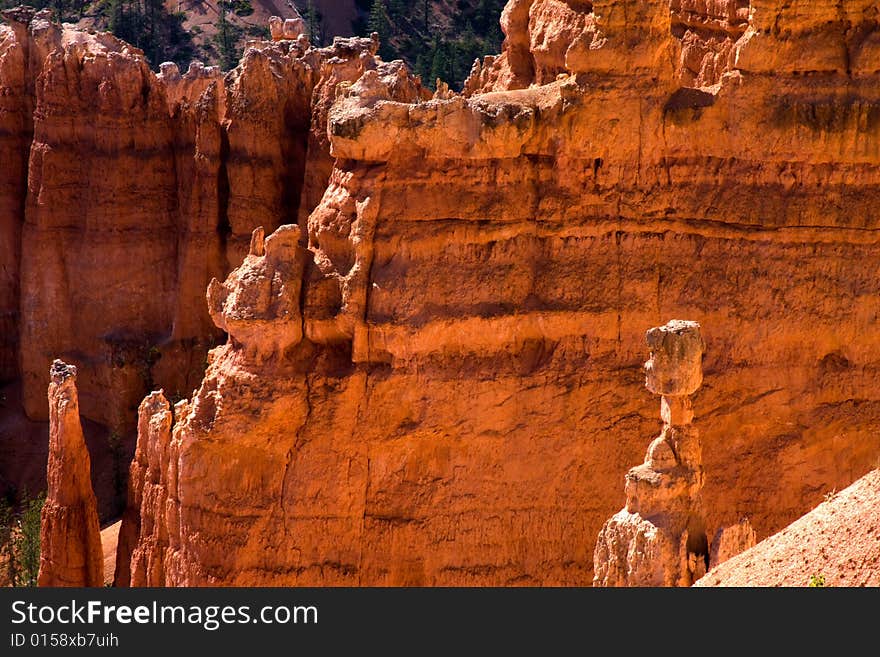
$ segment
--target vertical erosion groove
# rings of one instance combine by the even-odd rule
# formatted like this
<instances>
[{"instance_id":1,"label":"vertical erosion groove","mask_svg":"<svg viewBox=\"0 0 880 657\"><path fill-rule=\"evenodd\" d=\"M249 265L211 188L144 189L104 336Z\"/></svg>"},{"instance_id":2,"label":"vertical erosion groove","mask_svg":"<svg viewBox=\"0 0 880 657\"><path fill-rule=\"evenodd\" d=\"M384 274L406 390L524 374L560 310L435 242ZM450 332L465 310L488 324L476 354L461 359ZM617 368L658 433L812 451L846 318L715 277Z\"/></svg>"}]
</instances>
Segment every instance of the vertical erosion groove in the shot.
<instances>
[{"instance_id":1,"label":"vertical erosion groove","mask_svg":"<svg viewBox=\"0 0 880 657\"><path fill-rule=\"evenodd\" d=\"M308 149L308 140L311 117L309 107L302 108L294 107L289 103L285 110L285 118L284 137L282 141L282 160L284 164L281 179L281 202L282 206L281 223L294 225L298 224L298 216L304 190ZM303 246L307 241L307 230L302 230ZM303 126L303 115L308 119Z\"/></svg>"},{"instance_id":2,"label":"vertical erosion groove","mask_svg":"<svg viewBox=\"0 0 880 657\"><path fill-rule=\"evenodd\" d=\"M220 134L221 138L217 184L217 220L216 227L218 235L220 251L224 259L228 259L227 245L231 232L231 226L228 215L230 194L230 186L227 165L229 159L230 149L228 133L225 125L221 127Z\"/></svg>"}]
</instances>

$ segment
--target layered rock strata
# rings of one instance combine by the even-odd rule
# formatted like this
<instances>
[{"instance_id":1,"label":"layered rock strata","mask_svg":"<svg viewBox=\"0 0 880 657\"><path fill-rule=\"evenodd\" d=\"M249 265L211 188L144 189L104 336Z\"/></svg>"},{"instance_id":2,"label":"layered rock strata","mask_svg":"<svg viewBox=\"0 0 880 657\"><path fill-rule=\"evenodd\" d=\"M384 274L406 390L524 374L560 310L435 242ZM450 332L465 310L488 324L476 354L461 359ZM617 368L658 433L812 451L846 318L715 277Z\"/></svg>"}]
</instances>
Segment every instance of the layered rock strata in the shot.
<instances>
[{"instance_id":1,"label":"layered rock strata","mask_svg":"<svg viewBox=\"0 0 880 657\"><path fill-rule=\"evenodd\" d=\"M692 425L693 415L691 397L702 384L702 358L705 348L698 323L674 320L663 326L649 330L646 337L652 356L646 364L646 388L661 396L662 433L650 444L643 464L631 469L625 477L626 507L605 523L599 534L594 555L594 586L688 586L705 574L709 566L709 548L701 505L700 492L703 486L702 448L698 430Z\"/></svg>"},{"instance_id":2,"label":"layered rock strata","mask_svg":"<svg viewBox=\"0 0 880 657\"><path fill-rule=\"evenodd\" d=\"M464 97L443 93L430 102L402 66L377 62L373 40L348 40L320 52L286 39L249 49L239 70L225 78L206 68L150 74L137 51L107 36L80 34L33 16L3 29L0 149L30 171L25 185L4 167L0 175L3 208L24 209L0 216L3 234L25 236L0 256L22 266L0 299L18 329L2 334L5 367L23 380L31 417L43 417L41 377L53 353L96 369L82 391L85 417L131 425L141 392L161 384L173 398L202 380L197 393L176 408L167 465L145 468L166 492L134 510L169 532L135 531L130 540L146 581L169 584L588 584L593 581L592 539L618 507L618 481L643 452L637 437L654 431L655 414L641 384L643 330L669 316L690 316L708 328L707 381L697 396L703 436L720 436L702 456L711 477L701 491L707 537L749 515L758 538L769 535L868 470L878 457L880 348L875 341L880 260L876 206L880 53L874 8L867 0L791 5L770 0L731 5L513 0L504 12L505 52L477 66ZM269 234L281 225L298 226L300 245L273 262L249 243L256 225ZM203 379L201 355L225 323L239 332L213 354ZM201 294L251 250L243 275L212 286L213 322Z\"/></svg>"},{"instance_id":3,"label":"layered rock strata","mask_svg":"<svg viewBox=\"0 0 880 657\"><path fill-rule=\"evenodd\" d=\"M41 513L39 586L60 587L99 587L103 585L103 555L96 499L91 485L90 460L80 423L76 382L77 368L56 359L51 366L48 396L50 413L49 456L47 476L48 486L47 496Z\"/></svg>"}]
</instances>

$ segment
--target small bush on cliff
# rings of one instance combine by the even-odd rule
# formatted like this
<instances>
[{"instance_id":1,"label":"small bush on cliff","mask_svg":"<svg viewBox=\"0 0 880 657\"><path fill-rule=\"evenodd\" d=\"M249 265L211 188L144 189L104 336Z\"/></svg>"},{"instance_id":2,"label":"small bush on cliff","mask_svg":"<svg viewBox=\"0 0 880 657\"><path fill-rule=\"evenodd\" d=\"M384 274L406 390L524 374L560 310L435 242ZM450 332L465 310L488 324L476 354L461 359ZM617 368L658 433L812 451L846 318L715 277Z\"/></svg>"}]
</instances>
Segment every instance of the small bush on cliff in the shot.
<instances>
[{"instance_id":1,"label":"small bush on cliff","mask_svg":"<svg viewBox=\"0 0 880 657\"><path fill-rule=\"evenodd\" d=\"M821 587L825 587L825 577L821 574L812 574L810 578L808 586L812 588Z\"/></svg>"},{"instance_id":2,"label":"small bush on cliff","mask_svg":"<svg viewBox=\"0 0 880 657\"><path fill-rule=\"evenodd\" d=\"M0 585L10 585L16 581L16 563L14 558L13 545L13 529L15 525L15 520L12 508L8 501L5 498L0 500L0 565L2 565L2 573L0 573Z\"/></svg>"},{"instance_id":3,"label":"small bush on cliff","mask_svg":"<svg viewBox=\"0 0 880 657\"><path fill-rule=\"evenodd\" d=\"M19 586L36 586L39 571L40 559L40 535L41 513L45 500L45 495L41 494L34 498L26 501L19 520L19 533L16 545L16 556L20 573Z\"/></svg>"}]
</instances>

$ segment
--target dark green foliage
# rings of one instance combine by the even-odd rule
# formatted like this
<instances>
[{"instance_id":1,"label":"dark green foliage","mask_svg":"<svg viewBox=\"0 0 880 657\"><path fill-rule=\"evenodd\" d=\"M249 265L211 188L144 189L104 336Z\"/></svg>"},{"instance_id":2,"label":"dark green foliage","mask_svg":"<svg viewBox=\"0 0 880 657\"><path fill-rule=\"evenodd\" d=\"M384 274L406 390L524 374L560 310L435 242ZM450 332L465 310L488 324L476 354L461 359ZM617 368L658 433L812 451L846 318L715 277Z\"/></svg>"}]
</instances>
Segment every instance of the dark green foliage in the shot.
<instances>
[{"instance_id":1,"label":"dark green foliage","mask_svg":"<svg viewBox=\"0 0 880 657\"><path fill-rule=\"evenodd\" d=\"M220 66L223 71L229 71L237 65L242 55L242 50L239 45L244 31L239 27L229 22L226 16L227 11L232 4L230 0L220 0L218 7L220 11L216 25L217 33L213 40L217 50Z\"/></svg>"},{"instance_id":2,"label":"dark green foliage","mask_svg":"<svg viewBox=\"0 0 880 657\"><path fill-rule=\"evenodd\" d=\"M303 16L306 22L311 43L316 46L321 46L325 45L327 38L323 16L319 10L315 6L312 0L308 0L306 6Z\"/></svg>"},{"instance_id":3,"label":"dark green foliage","mask_svg":"<svg viewBox=\"0 0 880 657\"><path fill-rule=\"evenodd\" d=\"M396 53L391 44L391 39L393 34L391 21L389 17L389 12L384 0L373 0L367 23L367 34L378 33L380 41L379 55L386 60L390 60L395 58Z\"/></svg>"},{"instance_id":4,"label":"dark green foliage","mask_svg":"<svg viewBox=\"0 0 880 657\"><path fill-rule=\"evenodd\" d=\"M230 10L238 16L244 17L253 14L254 10L250 0L233 0L230 4Z\"/></svg>"},{"instance_id":5,"label":"dark green foliage","mask_svg":"<svg viewBox=\"0 0 880 657\"><path fill-rule=\"evenodd\" d=\"M39 10L46 8L50 8L53 13L53 19L58 22L71 20L75 20L82 16L86 2L80 0L0 0L0 9L12 8L24 4Z\"/></svg>"},{"instance_id":6,"label":"dark green foliage","mask_svg":"<svg viewBox=\"0 0 880 657\"><path fill-rule=\"evenodd\" d=\"M0 501L0 562L3 566L3 571L0 575L0 583L5 583L14 584L17 580L17 572L13 540L13 529L15 525L15 517L11 505L4 497Z\"/></svg>"},{"instance_id":7,"label":"dark green foliage","mask_svg":"<svg viewBox=\"0 0 880 657\"><path fill-rule=\"evenodd\" d=\"M454 89L460 89L476 58L500 52L502 37L498 19L507 0L355 0L359 16L352 26L355 32L363 37L377 31L381 42L379 54L385 60L403 59L427 86L433 87L438 76ZM234 16L248 16L254 13L253 0L220 0L216 11L213 5L203 5L215 15L216 36L200 47L199 54L191 36L202 33L196 26L190 34L183 30L185 12L168 12L162 0L29 0L28 4L38 9L50 7L58 18L72 22L87 15L95 18L117 36L143 50L152 68L157 69L163 61L175 61L183 71L197 54L208 63L219 63L224 71L233 68L239 61L245 36L267 36L267 30L251 27L244 30L229 19ZM325 18L312 0L295 0L307 24L312 44L319 46L327 45L332 37L327 31ZM19 5L24 0L0 0L0 9Z\"/></svg>"},{"instance_id":8,"label":"dark green foliage","mask_svg":"<svg viewBox=\"0 0 880 657\"><path fill-rule=\"evenodd\" d=\"M0 561L4 562L5 570L3 579L13 586L33 587L37 585L40 561L40 535L41 513L46 498L43 493L31 499L25 491L20 510L17 514L6 499L0 500Z\"/></svg>"},{"instance_id":9,"label":"dark green foliage","mask_svg":"<svg viewBox=\"0 0 880 657\"><path fill-rule=\"evenodd\" d=\"M188 64L194 53L191 36L181 27L186 16L183 12L169 13L161 0L99 0L95 3L84 0L0 0L0 10L26 4L38 9L51 8L56 21L75 22L87 14L106 20L107 29L118 37L143 50L152 67L157 69L159 64L165 61L174 61L183 66ZM249 0L235 0L235 12L242 16L253 12Z\"/></svg>"},{"instance_id":10,"label":"dark green foliage","mask_svg":"<svg viewBox=\"0 0 880 657\"><path fill-rule=\"evenodd\" d=\"M162 0L107 0L97 6L98 13L102 13L107 17L109 31L118 37L142 49L152 67L157 68L163 61L173 61L185 68L192 58L194 51L191 37L182 27L186 16L183 12L167 13Z\"/></svg>"},{"instance_id":11,"label":"dark green foliage","mask_svg":"<svg viewBox=\"0 0 880 657\"><path fill-rule=\"evenodd\" d=\"M243 29L246 36L253 38L268 40L270 37L270 32L268 27L266 26L251 25Z\"/></svg>"},{"instance_id":12,"label":"dark green foliage","mask_svg":"<svg viewBox=\"0 0 880 657\"><path fill-rule=\"evenodd\" d=\"M41 494L35 498L26 500L19 521L19 533L15 545L15 552L18 565L18 585L30 587L37 585L40 561L40 537L41 513L45 500L45 495Z\"/></svg>"},{"instance_id":13,"label":"dark green foliage","mask_svg":"<svg viewBox=\"0 0 880 657\"><path fill-rule=\"evenodd\" d=\"M404 59L425 84L434 87L436 78L440 78L454 89L460 89L476 58L500 52L502 37L499 21L505 0L459 0L452 4L451 16L448 5L441 5L430 0L407 2L403 0L356 0L363 17L354 26L357 32L364 36L377 31L381 41L380 55L384 60Z\"/></svg>"}]
</instances>

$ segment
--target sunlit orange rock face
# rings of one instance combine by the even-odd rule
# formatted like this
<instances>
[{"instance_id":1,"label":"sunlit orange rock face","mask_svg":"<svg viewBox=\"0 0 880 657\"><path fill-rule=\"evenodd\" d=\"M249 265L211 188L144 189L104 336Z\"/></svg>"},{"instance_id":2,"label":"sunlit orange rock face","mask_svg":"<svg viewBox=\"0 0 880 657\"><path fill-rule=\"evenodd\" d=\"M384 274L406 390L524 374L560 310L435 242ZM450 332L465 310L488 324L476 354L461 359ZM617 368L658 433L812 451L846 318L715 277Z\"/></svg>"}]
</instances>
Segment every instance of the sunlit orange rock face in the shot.
<instances>
[{"instance_id":1,"label":"sunlit orange rock face","mask_svg":"<svg viewBox=\"0 0 880 657\"><path fill-rule=\"evenodd\" d=\"M880 367L877 214L880 39L867 2L813 3L807 12L774 2L730 3L574 2L512 0L504 11L505 52L476 66L465 97L403 103L394 90L407 79L378 69L339 89L327 123L334 168L321 203L301 226L309 253L291 246L294 222L266 240L258 230L243 266L223 283L212 283L207 298L215 322L230 329L230 342L212 352L204 380L193 398L176 407L167 466L142 468L142 477L161 482L165 503L141 502L131 515L165 519L169 540L155 551L146 534L133 544L164 564L149 584L398 585L589 585L593 579L593 551L602 523L624 504L624 473L644 456L645 439L660 430L655 401L644 387L645 331L675 316L699 322L705 344L702 387L691 400L702 445L702 506L707 540L747 518L760 539L788 524L823 498L867 472L879 455L880 401L874 380Z\"/></svg>"},{"instance_id":2,"label":"sunlit orange rock face","mask_svg":"<svg viewBox=\"0 0 880 657\"><path fill-rule=\"evenodd\" d=\"M365 69L377 65L373 55L378 44L369 39L346 39L324 49L311 48L304 38L252 44L238 68L225 77L215 68L195 65L183 74L172 64L164 64L159 75L151 71L141 51L105 33L89 33L51 23L51 13L22 9L5 11L0 38L0 387L0 441L18 445L0 455L1 487L41 489L46 483L23 473L45 471L45 463L32 469L19 456L29 451L24 430L47 421L46 374L51 359L59 355L81 368L80 401L87 437L99 467L96 484L104 515L113 513L114 478L102 476L114 466L108 437L133 440L139 401L153 387L163 386L175 400L192 393L203 377L207 350L224 340L224 333L212 323L203 296L212 277L224 277L245 255L253 228L261 225L268 231L306 216L320 200L332 167L326 134L326 114L339 82L356 80Z\"/></svg>"}]
</instances>

